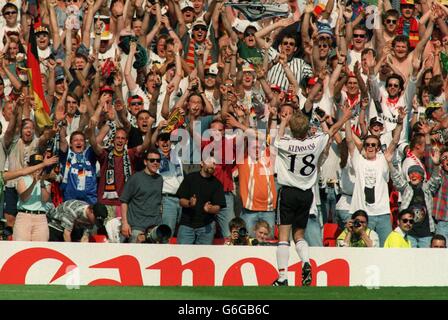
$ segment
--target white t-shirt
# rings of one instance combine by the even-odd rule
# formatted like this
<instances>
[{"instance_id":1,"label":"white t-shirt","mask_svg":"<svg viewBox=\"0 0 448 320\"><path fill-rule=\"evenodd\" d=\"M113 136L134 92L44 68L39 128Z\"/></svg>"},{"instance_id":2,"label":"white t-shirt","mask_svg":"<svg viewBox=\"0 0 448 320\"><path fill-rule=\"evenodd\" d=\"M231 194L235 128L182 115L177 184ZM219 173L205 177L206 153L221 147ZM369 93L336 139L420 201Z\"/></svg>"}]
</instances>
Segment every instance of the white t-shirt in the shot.
<instances>
[{"instance_id":1,"label":"white t-shirt","mask_svg":"<svg viewBox=\"0 0 448 320\"><path fill-rule=\"evenodd\" d=\"M387 162L383 153L377 153L375 160L368 160L361 155L359 151L355 148L354 155L352 160L356 178L354 188L351 207L351 212L358 210L364 210L371 216L380 215L390 213L389 197L388 190L389 171Z\"/></svg>"},{"instance_id":2,"label":"white t-shirt","mask_svg":"<svg viewBox=\"0 0 448 320\"><path fill-rule=\"evenodd\" d=\"M309 138L302 140L293 139L286 137L281 138L277 136L274 145L277 149L276 166L276 171L278 175L278 183L282 185L294 187L304 190L307 190L313 187L317 180L317 166L319 158L329 139L329 135L327 134L319 133Z\"/></svg>"},{"instance_id":3,"label":"white t-shirt","mask_svg":"<svg viewBox=\"0 0 448 320\"><path fill-rule=\"evenodd\" d=\"M336 205L336 210L346 210L350 211L351 207L353 191L354 191L354 185L356 177L355 178L355 173L350 155L347 160L347 165L343 168L338 170L338 175L340 190L341 192L341 196Z\"/></svg>"}]
</instances>

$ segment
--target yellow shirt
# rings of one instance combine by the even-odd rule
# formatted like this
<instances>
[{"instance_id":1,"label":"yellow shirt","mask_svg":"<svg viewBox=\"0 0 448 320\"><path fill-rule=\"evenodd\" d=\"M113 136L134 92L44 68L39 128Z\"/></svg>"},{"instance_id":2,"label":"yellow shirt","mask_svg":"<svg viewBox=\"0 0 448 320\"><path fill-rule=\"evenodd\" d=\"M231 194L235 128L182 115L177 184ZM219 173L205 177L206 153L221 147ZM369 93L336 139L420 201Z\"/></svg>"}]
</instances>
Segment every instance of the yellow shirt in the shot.
<instances>
[{"instance_id":1,"label":"yellow shirt","mask_svg":"<svg viewBox=\"0 0 448 320\"><path fill-rule=\"evenodd\" d=\"M405 239L404 234L401 230L396 230L400 228L398 226L395 230L390 233L386 240L384 244L384 248L411 248L411 242L407 239Z\"/></svg>"}]
</instances>

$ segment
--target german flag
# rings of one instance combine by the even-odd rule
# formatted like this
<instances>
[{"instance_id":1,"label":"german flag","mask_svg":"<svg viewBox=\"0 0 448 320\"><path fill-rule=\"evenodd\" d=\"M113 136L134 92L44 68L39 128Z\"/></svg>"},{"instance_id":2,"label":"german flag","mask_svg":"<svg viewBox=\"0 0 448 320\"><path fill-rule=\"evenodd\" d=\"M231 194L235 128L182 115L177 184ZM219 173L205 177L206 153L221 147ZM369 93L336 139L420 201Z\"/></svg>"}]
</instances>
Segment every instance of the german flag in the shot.
<instances>
[{"instance_id":1,"label":"german flag","mask_svg":"<svg viewBox=\"0 0 448 320\"><path fill-rule=\"evenodd\" d=\"M40 23L35 23L30 25L30 30L29 43L27 49L27 66L29 70L30 78L30 94L34 94L35 107L34 114L37 125L41 130L45 127L52 126L52 122L49 116L50 112L50 109L47 102L45 98L44 92L42 84L42 79L40 69L38 52L37 48L37 44L35 32L35 28L41 28Z\"/></svg>"}]
</instances>

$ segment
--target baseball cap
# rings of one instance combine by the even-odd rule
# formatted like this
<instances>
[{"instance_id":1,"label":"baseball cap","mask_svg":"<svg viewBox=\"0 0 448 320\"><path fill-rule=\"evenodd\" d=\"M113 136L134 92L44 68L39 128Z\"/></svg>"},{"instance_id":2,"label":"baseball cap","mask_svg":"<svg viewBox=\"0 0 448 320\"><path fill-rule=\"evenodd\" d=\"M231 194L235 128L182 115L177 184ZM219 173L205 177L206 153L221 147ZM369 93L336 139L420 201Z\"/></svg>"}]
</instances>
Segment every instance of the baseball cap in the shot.
<instances>
[{"instance_id":1,"label":"baseball cap","mask_svg":"<svg viewBox=\"0 0 448 320\"><path fill-rule=\"evenodd\" d=\"M192 25L192 29L193 29L197 26L201 25L207 27L208 27L208 26L204 20L200 18L196 20L195 20L193 24Z\"/></svg>"},{"instance_id":2,"label":"baseball cap","mask_svg":"<svg viewBox=\"0 0 448 320\"><path fill-rule=\"evenodd\" d=\"M318 35L327 34L333 37L334 34L330 25L327 21L322 21L324 22L318 22L317 29L318 27Z\"/></svg>"},{"instance_id":3,"label":"baseball cap","mask_svg":"<svg viewBox=\"0 0 448 320\"><path fill-rule=\"evenodd\" d=\"M34 154L30 156L28 163L29 166L33 166L39 164L43 162L43 155L39 154Z\"/></svg>"},{"instance_id":4,"label":"baseball cap","mask_svg":"<svg viewBox=\"0 0 448 320\"><path fill-rule=\"evenodd\" d=\"M62 68L60 67L56 67L55 70L55 82L57 82L61 80L64 80L65 78L64 72Z\"/></svg>"},{"instance_id":5,"label":"baseball cap","mask_svg":"<svg viewBox=\"0 0 448 320\"><path fill-rule=\"evenodd\" d=\"M92 207L93 213L97 220L102 220L103 222L105 218L106 219L108 215L108 213L107 209L105 205L100 203L95 203Z\"/></svg>"},{"instance_id":6,"label":"baseball cap","mask_svg":"<svg viewBox=\"0 0 448 320\"><path fill-rule=\"evenodd\" d=\"M142 96L138 95L133 95L129 97L128 99L128 103L129 105L132 100L137 100L137 99L141 101L143 101L144 100Z\"/></svg>"},{"instance_id":7,"label":"baseball cap","mask_svg":"<svg viewBox=\"0 0 448 320\"><path fill-rule=\"evenodd\" d=\"M245 63L242 68L242 71L245 72L254 72L255 70L253 65L249 63Z\"/></svg>"},{"instance_id":8,"label":"baseball cap","mask_svg":"<svg viewBox=\"0 0 448 320\"><path fill-rule=\"evenodd\" d=\"M408 175L412 173L417 173L421 175L423 178L425 175L425 173L422 167L418 165L411 165L413 166L409 167L408 172L407 170L408 174Z\"/></svg>"},{"instance_id":9,"label":"baseball cap","mask_svg":"<svg viewBox=\"0 0 448 320\"><path fill-rule=\"evenodd\" d=\"M219 71L218 67L218 63L214 63L212 64L211 64L209 68L205 70L206 75L207 74L214 75L218 75Z\"/></svg>"},{"instance_id":10,"label":"baseball cap","mask_svg":"<svg viewBox=\"0 0 448 320\"><path fill-rule=\"evenodd\" d=\"M318 79L318 77L310 77L307 81L307 86L313 86L317 83Z\"/></svg>"},{"instance_id":11,"label":"baseball cap","mask_svg":"<svg viewBox=\"0 0 448 320\"><path fill-rule=\"evenodd\" d=\"M400 4L403 5L415 5L415 4L414 0L400 0Z\"/></svg>"},{"instance_id":12,"label":"baseball cap","mask_svg":"<svg viewBox=\"0 0 448 320\"><path fill-rule=\"evenodd\" d=\"M180 7L181 11L182 11L187 8L190 8L194 10L194 8L192 2L188 0L187 0L180 2Z\"/></svg>"},{"instance_id":13,"label":"baseball cap","mask_svg":"<svg viewBox=\"0 0 448 320\"><path fill-rule=\"evenodd\" d=\"M114 89L111 87L107 85L104 86L100 88L100 93L109 92L113 94L114 93Z\"/></svg>"},{"instance_id":14,"label":"baseball cap","mask_svg":"<svg viewBox=\"0 0 448 320\"><path fill-rule=\"evenodd\" d=\"M41 33L45 33L49 34L49 31L47 27L40 25L42 26L37 26L39 27L35 28L34 32L35 30L35 34Z\"/></svg>"},{"instance_id":15,"label":"baseball cap","mask_svg":"<svg viewBox=\"0 0 448 320\"><path fill-rule=\"evenodd\" d=\"M372 125L376 124L384 125L384 123L382 119L378 117L374 117L370 120L369 125L370 126L374 126Z\"/></svg>"},{"instance_id":16,"label":"baseball cap","mask_svg":"<svg viewBox=\"0 0 448 320\"><path fill-rule=\"evenodd\" d=\"M260 29L260 25L256 22L251 22L247 20L241 19L236 18L233 23L232 26L235 30L241 33L243 33L245 32L247 28L251 27L256 29L258 32Z\"/></svg>"}]
</instances>

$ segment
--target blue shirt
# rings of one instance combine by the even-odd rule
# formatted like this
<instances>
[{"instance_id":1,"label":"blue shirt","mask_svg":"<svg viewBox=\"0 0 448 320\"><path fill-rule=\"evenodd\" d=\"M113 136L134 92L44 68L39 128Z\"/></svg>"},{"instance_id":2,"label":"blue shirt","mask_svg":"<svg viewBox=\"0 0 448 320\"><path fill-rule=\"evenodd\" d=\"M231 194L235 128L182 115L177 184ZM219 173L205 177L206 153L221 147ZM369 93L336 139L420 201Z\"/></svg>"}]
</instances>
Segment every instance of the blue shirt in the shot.
<instances>
[{"instance_id":1,"label":"blue shirt","mask_svg":"<svg viewBox=\"0 0 448 320\"><path fill-rule=\"evenodd\" d=\"M97 160L92 148L88 147L83 153L77 154L71 151L66 153L60 152L61 173L64 178L63 182L61 184L61 188L63 192L63 200L65 201L75 199L84 201L90 204L95 204L97 201L97 188L96 165Z\"/></svg>"}]
</instances>

